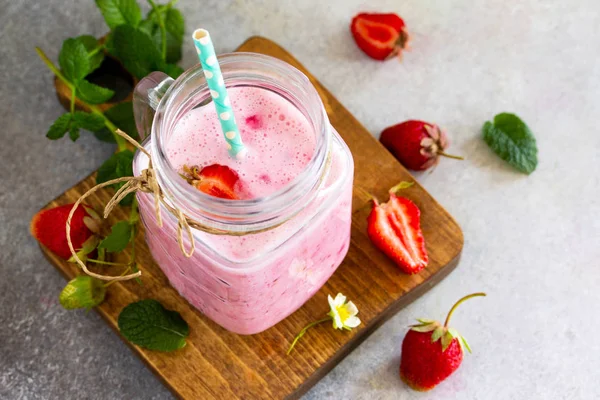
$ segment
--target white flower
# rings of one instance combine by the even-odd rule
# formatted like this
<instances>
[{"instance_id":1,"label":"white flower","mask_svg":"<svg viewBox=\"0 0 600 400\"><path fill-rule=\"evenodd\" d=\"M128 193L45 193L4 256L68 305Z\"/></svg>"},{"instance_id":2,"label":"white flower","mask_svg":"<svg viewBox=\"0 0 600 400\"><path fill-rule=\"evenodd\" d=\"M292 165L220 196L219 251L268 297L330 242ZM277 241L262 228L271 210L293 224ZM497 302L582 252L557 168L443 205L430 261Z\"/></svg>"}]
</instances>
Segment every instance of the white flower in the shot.
<instances>
[{"instance_id":1,"label":"white flower","mask_svg":"<svg viewBox=\"0 0 600 400\"><path fill-rule=\"evenodd\" d=\"M333 327L336 329L345 329L350 330L360 325L361 321L356 315L358 314L358 309L352 301L346 302L346 297L340 293L338 293L334 300L329 294L328 297L328 301L331 309L328 315L333 319Z\"/></svg>"}]
</instances>

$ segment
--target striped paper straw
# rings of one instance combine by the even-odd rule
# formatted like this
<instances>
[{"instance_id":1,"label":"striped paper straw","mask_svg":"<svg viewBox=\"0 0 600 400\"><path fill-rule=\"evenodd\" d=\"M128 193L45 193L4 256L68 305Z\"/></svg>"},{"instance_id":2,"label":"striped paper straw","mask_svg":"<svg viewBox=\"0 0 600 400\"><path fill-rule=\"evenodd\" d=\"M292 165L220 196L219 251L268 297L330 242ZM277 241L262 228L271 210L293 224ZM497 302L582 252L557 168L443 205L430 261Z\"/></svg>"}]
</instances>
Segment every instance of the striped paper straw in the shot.
<instances>
[{"instance_id":1,"label":"striped paper straw","mask_svg":"<svg viewBox=\"0 0 600 400\"><path fill-rule=\"evenodd\" d=\"M216 56L214 47L208 31L201 29L197 29L193 34L193 39L197 52L217 113L226 142L231 157L239 159L245 154L246 150L241 138L235 119L230 100L228 96L220 67Z\"/></svg>"}]
</instances>

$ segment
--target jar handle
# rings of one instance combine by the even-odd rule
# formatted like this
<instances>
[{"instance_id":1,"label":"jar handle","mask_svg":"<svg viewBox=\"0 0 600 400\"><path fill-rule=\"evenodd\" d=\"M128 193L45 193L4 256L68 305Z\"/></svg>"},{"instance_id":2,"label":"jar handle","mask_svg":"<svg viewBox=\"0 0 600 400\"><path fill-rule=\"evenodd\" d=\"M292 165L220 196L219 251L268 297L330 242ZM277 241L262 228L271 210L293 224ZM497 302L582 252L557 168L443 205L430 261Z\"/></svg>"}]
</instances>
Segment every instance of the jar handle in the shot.
<instances>
[{"instance_id":1,"label":"jar handle","mask_svg":"<svg viewBox=\"0 0 600 400\"><path fill-rule=\"evenodd\" d=\"M154 115L160 101L174 80L163 72L153 72L142 79L135 87L133 95L133 106L136 125L141 141L149 135L150 136Z\"/></svg>"}]
</instances>

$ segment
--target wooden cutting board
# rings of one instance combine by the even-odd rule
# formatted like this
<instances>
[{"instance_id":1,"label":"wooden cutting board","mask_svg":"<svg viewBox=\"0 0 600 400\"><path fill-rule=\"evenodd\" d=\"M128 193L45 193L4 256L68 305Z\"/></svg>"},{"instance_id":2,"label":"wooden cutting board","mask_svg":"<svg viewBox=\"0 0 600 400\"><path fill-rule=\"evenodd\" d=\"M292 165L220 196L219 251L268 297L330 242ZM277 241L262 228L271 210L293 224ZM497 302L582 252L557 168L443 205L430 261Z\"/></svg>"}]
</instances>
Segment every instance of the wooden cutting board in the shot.
<instances>
[{"instance_id":1,"label":"wooden cutting board","mask_svg":"<svg viewBox=\"0 0 600 400\"><path fill-rule=\"evenodd\" d=\"M148 252L142 231L135 242L143 272L143 286L132 281L111 285L105 302L96 310L117 333L117 317L125 305L138 300L152 298L159 300L166 308L179 311L191 328L185 349L170 353L149 351L128 343L133 350L177 397L184 399L291 399L300 397L379 326L402 308L423 294L456 267L463 245L462 231L449 214L417 183L401 193L415 202L422 211L422 226L430 259L428 267L416 276L405 275L371 244L366 234L366 219L368 212L366 192L387 200L387 190L400 181L415 180L344 107L292 55L272 41L261 37L252 37L237 50L261 53L279 58L297 67L309 77L321 96L331 122L351 149L355 163L355 182L351 245L344 262L320 291L295 313L265 332L251 336L242 336L230 333L208 319L195 309L173 289ZM285 353L293 338L307 323L319 319L328 311L327 294L342 293L357 304L363 325L351 331L336 331L327 323L310 330L289 357ZM93 174L47 205L51 207L73 202L96 183ZM77 267L62 260L43 248L41 249L49 260L68 280L80 273ZM99 208L109 200L113 190L105 190L91 196L88 203ZM127 212L118 207L110 217L111 223L126 218ZM399 348L389 350L399 352Z\"/></svg>"}]
</instances>

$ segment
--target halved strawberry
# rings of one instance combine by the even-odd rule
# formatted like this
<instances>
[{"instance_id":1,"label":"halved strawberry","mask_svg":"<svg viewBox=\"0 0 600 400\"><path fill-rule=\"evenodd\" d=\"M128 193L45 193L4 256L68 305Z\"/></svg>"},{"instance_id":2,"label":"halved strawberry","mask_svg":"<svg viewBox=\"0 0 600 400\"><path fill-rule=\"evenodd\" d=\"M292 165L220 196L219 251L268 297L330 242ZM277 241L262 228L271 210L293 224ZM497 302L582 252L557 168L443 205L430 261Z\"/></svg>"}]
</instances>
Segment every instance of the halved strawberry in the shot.
<instances>
[{"instance_id":1,"label":"halved strawberry","mask_svg":"<svg viewBox=\"0 0 600 400\"><path fill-rule=\"evenodd\" d=\"M353 18L350 28L358 47L370 57L379 60L384 60L401 54L401 51L408 47L408 43L410 38L405 28L405 22L395 13L381 14L361 13Z\"/></svg>"},{"instance_id":2,"label":"halved strawberry","mask_svg":"<svg viewBox=\"0 0 600 400\"><path fill-rule=\"evenodd\" d=\"M34 216L30 224L30 231L33 237L50 250L63 259L69 259L71 255L66 236L66 223L69 214L74 204L69 204L40 211ZM73 246L76 251L81 250L89 239L99 232L100 224L100 218L96 212L89 206L85 205L80 205L75 211L71 223L71 238Z\"/></svg>"},{"instance_id":3,"label":"halved strawberry","mask_svg":"<svg viewBox=\"0 0 600 400\"><path fill-rule=\"evenodd\" d=\"M218 164L212 164L201 169L197 166L188 167L187 164L183 166L184 173L183 176L187 181L201 191L212 196L227 199L239 199L233 188L239 180L238 174L233 170L226 166Z\"/></svg>"},{"instance_id":4,"label":"halved strawberry","mask_svg":"<svg viewBox=\"0 0 600 400\"><path fill-rule=\"evenodd\" d=\"M374 199L374 206L368 218L368 226L367 231L372 243L396 263L405 273L414 274L419 272L428 265L428 256L426 251L424 238L420 226L420 210L412 201L406 198L397 196L390 192L390 200L386 203L380 204Z\"/></svg>"}]
</instances>

